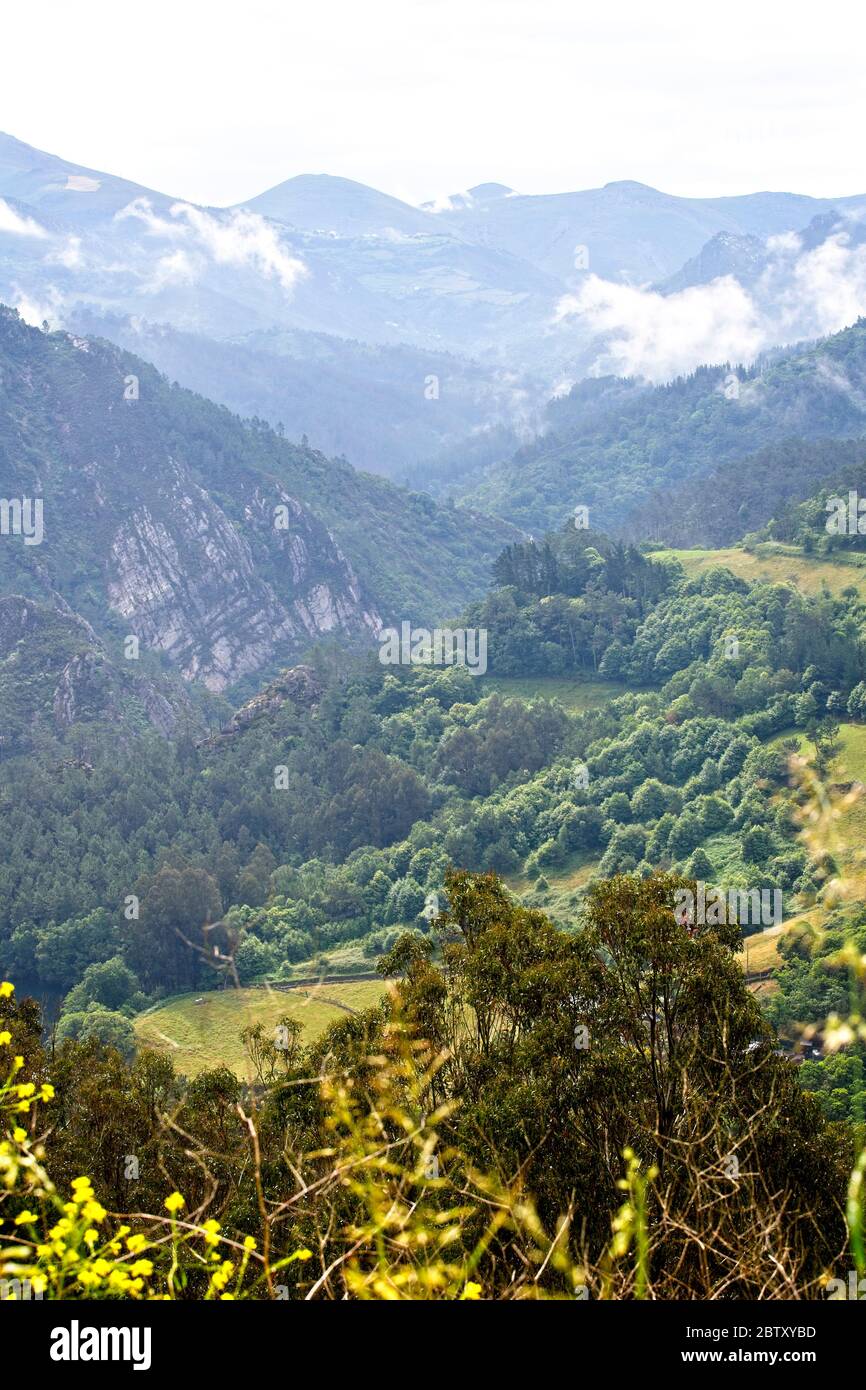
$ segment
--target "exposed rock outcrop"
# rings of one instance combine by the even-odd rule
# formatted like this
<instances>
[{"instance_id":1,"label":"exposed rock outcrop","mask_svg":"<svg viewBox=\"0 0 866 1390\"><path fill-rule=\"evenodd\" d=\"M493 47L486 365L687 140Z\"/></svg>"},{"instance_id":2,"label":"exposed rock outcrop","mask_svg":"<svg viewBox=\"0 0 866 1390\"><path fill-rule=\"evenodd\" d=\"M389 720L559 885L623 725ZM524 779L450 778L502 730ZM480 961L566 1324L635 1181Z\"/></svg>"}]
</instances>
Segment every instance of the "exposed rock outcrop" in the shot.
<instances>
[{"instance_id":1,"label":"exposed rock outcrop","mask_svg":"<svg viewBox=\"0 0 866 1390\"><path fill-rule=\"evenodd\" d=\"M218 734L203 742L210 746L239 734L261 717L273 714L289 701L300 709L310 710L315 708L322 696L324 686L312 666L301 664L281 673L258 694L239 708Z\"/></svg>"}]
</instances>

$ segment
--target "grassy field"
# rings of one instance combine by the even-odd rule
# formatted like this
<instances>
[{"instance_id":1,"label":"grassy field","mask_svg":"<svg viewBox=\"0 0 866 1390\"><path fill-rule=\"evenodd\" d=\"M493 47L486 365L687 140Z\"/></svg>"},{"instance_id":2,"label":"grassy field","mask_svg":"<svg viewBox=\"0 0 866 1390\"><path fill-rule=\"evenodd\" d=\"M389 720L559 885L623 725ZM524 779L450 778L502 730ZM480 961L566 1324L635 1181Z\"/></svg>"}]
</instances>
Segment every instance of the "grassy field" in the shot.
<instances>
[{"instance_id":1,"label":"grassy field","mask_svg":"<svg viewBox=\"0 0 866 1390\"><path fill-rule=\"evenodd\" d=\"M384 981L356 981L321 985L307 989L296 987L289 991L248 988L178 996L133 1020L139 1047L148 1047L171 1056L177 1072L192 1077L203 1071L223 1064L244 1080L250 1076L249 1063L240 1038L242 1028L262 1021L267 1031L273 1029L283 1016L301 1022L304 1042L314 1041L330 1023L372 1006L385 991Z\"/></svg>"},{"instance_id":2,"label":"grassy field","mask_svg":"<svg viewBox=\"0 0 866 1390\"><path fill-rule=\"evenodd\" d=\"M775 968L782 962L778 950L778 941L790 924L786 924L769 928L762 932L746 937L744 941L743 960L744 972L749 975L759 974L766 970Z\"/></svg>"},{"instance_id":3,"label":"grassy field","mask_svg":"<svg viewBox=\"0 0 866 1390\"><path fill-rule=\"evenodd\" d=\"M739 577L751 582L766 580L776 583L792 582L804 593L818 593L825 585L835 594L850 586L854 586L862 597L866 597L866 565L850 561L821 559L791 550L777 550L762 547L760 555L736 548L714 550L696 549L658 551L653 553L654 560L672 556L679 560L690 577L696 576L708 569L723 566Z\"/></svg>"},{"instance_id":4,"label":"grassy field","mask_svg":"<svg viewBox=\"0 0 866 1390\"><path fill-rule=\"evenodd\" d=\"M321 974L350 977L354 975L372 973L375 969L375 959L364 955L362 942L341 943L316 957L291 964L290 974L281 975L289 984L292 978L299 980L307 980L312 977L318 978Z\"/></svg>"},{"instance_id":5,"label":"grassy field","mask_svg":"<svg viewBox=\"0 0 866 1390\"><path fill-rule=\"evenodd\" d=\"M603 681L579 681L563 677L534 676L524 677L486 676L482 678L484 695L499 691L501 695L528 701L540 698L557 698L566 709L572 712L578 712L601 705L618 696L628 692L629 687L615 683Z\"/></svg>"},{"instance_id":6,"label":"grassy field","mask_svg":"<svg viewBox=\"0 0 866 1390\"><path fill-rule=\"evenodd\" d=\"M866 872L863 847L866 842L866 791L853 798L849 804L841 806L839 816L834 828L830 848L849 882L849 889L866 896ZM839 729L840 751L831 768L831 780L840 783L859 781L866 786L866 725L857 723L841 723ZM807 757L814 753L814 745L801 731L789 730L772 739L772 743L777 744L784 740L797 739L800 751Z\"/></svg>"}]
</instances>

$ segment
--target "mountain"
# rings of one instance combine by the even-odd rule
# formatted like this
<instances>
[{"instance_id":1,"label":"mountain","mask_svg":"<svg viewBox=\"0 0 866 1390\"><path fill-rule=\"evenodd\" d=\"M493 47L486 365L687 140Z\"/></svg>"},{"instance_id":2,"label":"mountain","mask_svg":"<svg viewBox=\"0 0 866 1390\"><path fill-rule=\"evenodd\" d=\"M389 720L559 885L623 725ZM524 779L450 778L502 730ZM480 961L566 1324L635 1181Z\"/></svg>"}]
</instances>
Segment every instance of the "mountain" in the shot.
<instances>
[{"instance_id":1,"label":"mountain","mask_svg":"<svg viewBox=\"0 0 866 1390\"><path fill-rule=\"evenodd\" d=\"M377 235L389 229L405 235L431 232L430 217L423 211L354 181L322 174L295 176L238 206L306 232L322 232L342 237Z\"/></svg>"},{"instance_id":2,"label":"mountain","mask_svg":"<svg viewBox=\"0 0 866 1390\"><path fill-rule=\"evenodd\" d=\"M480 198L460 194L445 202L437 215L440 223L465 239L506 252L567 283L575 279L575 247L586 248L587 269L604 278L640 283L668 278L718 232L764 238L803 226L811 217L836 207L863 207L864 196L838 200L818 199L790 193L759 193L734 197L702 199L676 197L631 180L611 182L599 189L547 195L520 195L507 190L504 196Z\"/></svg>"},{"instance_id":3,"label":"mountain","mask_svg":"<svg viewBox=\"0 0 866 1390\"><path fill-rule=\"evenodd\" d=\"M589 507L591 525L620 535L645 536L649 499L660 493L666 498L666 534L677 524L680 488L695 488L721 466L740 464L761 449L788 440L861 439L866 429L866 320L861 319L852 327L809 346L763 358L753 368L705 367L664 387L609 379L582 382L547 408L547 433L506 460L493 464L465 494L471 503L525 528L540 530L561 525L577 506Z\"/></svg>"},{"instance_id":4,"label":"mountain","mask_svg":"<svg viewBox=\"0 0 866 1390\"><path fill-rule=\"evenodd\" d=\"M270 329L227 340L189 333L136 316L104 315L82 307L70 315L66 325L79 335L104 337L148 360L173 380L224 404L243 417L257 416L282 427L289 438L308 437L312 445L328 455L346 455L355 466L422 487L444 474L446 459L480 458L484 463L513 450L541 426L546 392L542 382L531 375L483 365L451 354L421 350L404 344L376 345L295 329ZM502 430L510 432L508 449L493 444Z\"/></svg>"},{"instance_id":5,"label":"mountain","mask_svg":"<svg viewBox=\"0 0 866 1390\"><path fill-rule=\"evenodd\" d=\"M381 473L441 490L455 482L468 486L483 468L495 468L534 432L544 432L544 400L602 370L611 343L646 302L621 299L655 283L666 296L731 275L754 297L762 344L785 344L825 334L859 304L859 261L822 277L823 260L836 254L841 219L850 250L866 196L833 200L770 192L715 199L683 199L629 180L579 192L524 196L500 182L483 182L446 200L417 207L348 179L302 174L228 209L202 207L39 151L0 134L0 300L18 306L28 322L104 336L151 358L172 377L246 415L255 416ZM618 305L613 326L583 306L581 295L599 291Z\"/></svg>"},{"instance_id":6,"label":"mountain","mask_svg":"<svg viewBox=\"0 0 866 1390\"><path fill-rule=\"evenodd\" d=\"M435 216L347 180L303 175L231 209L203 208L34 150L11 137L0 135L0 199L13 211L0 215L0 299L41 307L49 321L64 322L75 306L146 318L222 339L278 326L332 334L373 343L409 343L422 348L503 359L505 342L542 335L561 287L531 266L496 248L487 249L449 233Z\"/></svg>"},{"instance_id":7,"label":"mountain","mask_svg":"<svg viewBox=\"0 0 866 1390\"><path fill-rule=\"evenodd\" d=\"M498 523L446 507L283 440L260 422L247 423L191 392L170 385L153 367L105 342L28 328L9 308L0 308L0 592L16 597L6 660L35 605L42 623L53 612L60 653L70 661L69 644L127 673L138 659L150 669L169 670L216 693L252 675L285 667L287 658L328 634L363 645L388 617L421 619L447 615L486 582L492 560L512 531ZM33 514L15 515L24 498L43 508L38 529Z\"/></svg>"},{"instance_id":8,"label":"mountain","mask_svg":"<svg viewBox=\"0 0 866 1390\"><path fill-rule=\"evenodd\" d=\"M0 135L0 195L17 217L0 217L0 298L20 295L58 321L75 305L167 323L184 331L225 338L280 326L347 337L367 343L400 343L554 373L585 347L585 327L555 325L557 304L588 272L619 282L644 283L669 278L718 233L763 239L802 227L818 214L857 211L865 198L813 199L790 193L764 193L717 199L682 199L628 180L581 192L526 196L498 183L481 183L464 194L418 208L348 179L302 174L227 210L202 207L38 151L7 135Z\"/></svg>"},{"instance_id":9,"label":"mountain","mask_svg":"<svg viewBox=\"0 0 866 1390\"><path fill-rule=\"evenodd\" d=\"M750 234L744 235L728 232L720 232L710 239L696 256L688 260L678 271L659 286L663 293L672 294L699 285L707 284L721 276L732 275L743 285L752 284L767 266L766 244L763 239Z\"/></svg>"},{"instance_id":10,"label":"mountain","mask_svg":"<svg viewBox=\"0 0 866 1390\"><path fill-rule=\"evenodd\" d=\"M658 286L663 294L672 294L691 287L709 284L720 276L731 275L742 285L749 287L757 301L778 297L782 290L792 291L796 274L802 274L805 257L823 247L825 251L834 243L846 249L862 247L866 242L866 230L862 218L862 206L856 199L851 211L846 212L834 207L815 216L799 231L780 238L718 233L703 246L697 256L686 262L679 271Z\"/></svg>"},{"instance_id":11,"label":"mountain","mask_svg":"<svg viewBox=\"0 0 866 1390\"><path fill-rule=\"evenodd\" d=\"M166 737L201 722L199 713L181 685L161 672L139 673L133 663L112 661L108 647L88 623L72 612L57 594L49 605L11 593L0 598L0 707L3 725L0 751L5 757L26 749L50 734L62 736L79 726L99 724L128 739L150 726Z\"/></svg>"},{"instance_id":12,"label":"mountain","mask_svg":"<svg viewBox=\"0 0 866 1390\"><path fill-rule=\"evenodd\" d=\"M795 504L809 497L821 485L833 485L834 490L847 496L848 476L862 489L864 445L862 438L831 438L805 439L789 437L742 458L734 458L705 475L678 483L676 487L652 493L640 509L642 535L679 547L724 547L738 542L745 536L760 530Z\"/></svg>"},{"instance_id":13,"label":"mountain","mask_svg":"<svg viewBox=\"0 0 866 1390\"><path fill-rule=\"evenodd\" d=\"M133 182L76 164L39 150L0 131L0 196L17 200L36 212L43 223L48 219L56 219L56 225L83 226L109 221L133 200L144 196L163 211L174 199Z\"/></svg>"}]
</instances>

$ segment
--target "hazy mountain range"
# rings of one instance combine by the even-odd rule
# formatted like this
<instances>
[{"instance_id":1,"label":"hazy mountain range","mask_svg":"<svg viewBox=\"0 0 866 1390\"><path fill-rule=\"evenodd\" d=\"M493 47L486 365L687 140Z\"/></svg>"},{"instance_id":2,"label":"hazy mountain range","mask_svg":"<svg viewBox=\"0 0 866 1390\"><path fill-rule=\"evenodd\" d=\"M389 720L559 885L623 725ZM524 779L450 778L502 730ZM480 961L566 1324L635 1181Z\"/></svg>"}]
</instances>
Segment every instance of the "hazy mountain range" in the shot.
<instances>
[{"instance_id":1,"label":"hazy mountain range","mask_svg":"<svg viewBox=\"0 0 866 1390\"><path fill-rule=\"evenodd\" d=\"M522 532L559 527L586 505L593 526L620 536L685 543L731 541L857 465L866 424L866 322L856 322L866 290L866 242L858 198L831 203L783 193L714 200L677 199L629 182L583 193L527 198L493 184L418 209L344 179L296 177L234 209L205 209L57 159L0 136L0 306L0 368L0 495L44 501L45 544L4 533L0 554L0 701L11 746L92 719L169 731L191 715L189 688L243 695L323 638L368 645L384 623L453 618L488 585L494 558ZM754 365L734 367L741 337ZM782 350L777 335L810 340ZM412 481L414 492L375 474Z\"/></svg>"},{"instance_id":2,"label":"hazy mountain range","mask_svg":"<svg viewBox=\"0 0 866 1390\"><path fill-rule=\"evenodd\" d=\"M866 195L831 200L774 192L710 199L679 198L627 180L580 192L526 196L499 184L485 184L418 208L349 180L323 175L296 176L232 208L207 208L38 151L7 135L0 135L0 300L17 306L28 320L102 335L138 351L170 375L243 413L282 423L287 434L381 472L418 481L459 474L454 455L464 450L475 468L498 461L543 429L545 401L584 376L608 372L663 381L707 361L748 361L767 348L838 330L854 320L866 300L866 257L859 228Z\"/></svg>"}]
</instances>

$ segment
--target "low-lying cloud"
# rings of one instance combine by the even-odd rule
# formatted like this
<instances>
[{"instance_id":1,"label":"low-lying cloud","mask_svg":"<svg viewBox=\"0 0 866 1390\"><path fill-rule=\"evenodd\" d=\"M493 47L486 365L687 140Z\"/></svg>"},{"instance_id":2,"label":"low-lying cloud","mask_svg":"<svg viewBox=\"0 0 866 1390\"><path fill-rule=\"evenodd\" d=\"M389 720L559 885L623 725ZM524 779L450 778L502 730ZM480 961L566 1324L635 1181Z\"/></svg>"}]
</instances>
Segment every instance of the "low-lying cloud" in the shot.
<instances>
[{"instance_id":1,"label":"low-lying cloud","mask_svg":"<svg viewBox=\"0 0 866 1390\"><path fill-rule=\"evenodd\" d=\"M14 285L11 296L11 303L25 322L34 327L40 327L46 322L52 331L63 326L63 297L55 287L48 286L40 299L19 287Z\"/></svg>"},{"instance_id":2,"label":"low-lying cloud","mask_svg":"<svg viewBox=\"0 0 866 1390\"><path fill-rule=\"evenodd\" d=\"M306 265L283 245L276 230L259 215L245 210L234 210L222 218L186 203L175 203L169 210L169 219L156 213L148 199L139 197L116 214L117 220L132 218L141 221L150 235L182 242L193 254L178 252L161 258L157 265L155 281L149 288L157 288L172 278L194 278L198 269L203 269L206 263L201 255L214 263L252 269L265 278L276 279L286 293L292 291L300 279L308 273Z\"/></svg>"},{"instance_id":3,"label":"low-lying cloud","mask_svg":"<svg viewBox=\"0 0 866 1390\"><path fill-rule=\"evenodd\" d=\"M48 232L42 226L29 216L23 216L2 199L0 199L0 231L16 235L44 239L48 237Z\"/></svg>"},{"instance_id":4,"label":"low-lying cloud","mask_svg":"<svg viewBox=\"0 0 866 1390\"><path fill-rule=\"evenodd\" d=\"M855 241L842 229L807 251L795 233L769 239L766 267L756 283L747 289L732 274L667 295L652 289L626 286L589 274L576 291L564 297L557 306L556 322L579 321L602 341L592 370L662 382L691 371L700 365L727 362L749 364L765 349L838 332L866 313L866 244Z\"/></svg>"}]
</instances>

